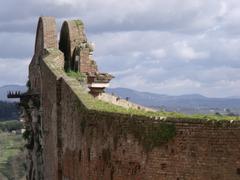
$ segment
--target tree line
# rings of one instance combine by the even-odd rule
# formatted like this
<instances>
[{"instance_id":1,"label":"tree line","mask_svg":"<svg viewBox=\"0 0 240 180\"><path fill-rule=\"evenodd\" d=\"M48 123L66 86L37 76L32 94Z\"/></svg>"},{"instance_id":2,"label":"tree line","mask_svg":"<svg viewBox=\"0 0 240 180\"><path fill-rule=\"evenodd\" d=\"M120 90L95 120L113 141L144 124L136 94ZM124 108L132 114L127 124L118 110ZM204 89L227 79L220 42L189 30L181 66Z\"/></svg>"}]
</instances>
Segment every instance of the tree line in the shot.
<instances>
[{"instance_id":1,"label":"tree line","mask_svg":"<svg viewBox=\"0 0 240 180\"><path fill-rule=\"evenodd\" d=\"M17 103L13 102L15 103L11 102L6 102L0 101L0 121L13 120L14 120L18 119L19 115L19 111Z\"/></svg>"}]
</instances>

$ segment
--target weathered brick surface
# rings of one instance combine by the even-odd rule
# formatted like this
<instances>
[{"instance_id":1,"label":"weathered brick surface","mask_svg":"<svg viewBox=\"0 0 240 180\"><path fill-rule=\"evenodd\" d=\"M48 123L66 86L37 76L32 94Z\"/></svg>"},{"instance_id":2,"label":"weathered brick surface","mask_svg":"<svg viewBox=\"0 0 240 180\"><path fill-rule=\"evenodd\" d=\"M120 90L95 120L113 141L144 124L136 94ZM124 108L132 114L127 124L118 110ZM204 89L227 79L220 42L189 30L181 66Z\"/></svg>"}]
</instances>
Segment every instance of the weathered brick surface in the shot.
<instances>
[{"instance_id":1,"label":"weathered brick surface","mask_svg":"<svg viewBox=\"0 0 240 180\"><path fill-rule=\"evenodd\" d=\"M57 40L56 25L55 18L53 17L40 17L39 19L37 31L36 38L35 50L35 54L39 55L40 54L41 54L44 49L49 48L58 48Z\"/></svg>"},{"instance_id":2,"label":"weathered brick surface","mask_svg":"<svg viewBox=\"0 0 240 180\"><path fill-rule=\"evenodd\" d=\"M238 171L240 164L240 129L239 125L225 125L218 127L217 125L204 123L201 124L188 122L184 123L176 123L177 131L176 137L167 143L148 152L145 152L141 144L130 134L120 137L116 147L114 144L114 137L118 127L129 121L134 121L138 120L137 118L125 117L120 115L85 112L76 108L74 104L78 100L69 87L63 83L62 96L62 121L63 127L62 131L63 141L63 176L72 179L104 179L199 179L203 180L208 179L239 179L240 175ZM83 132L81 124L84 120L86 124Z\"/></svg>"},{"instance_id":3,"label":"weathered brick surface","mask_svg":"<svg viewBox=\"0 0 240 180\"><path fill-rule=\"evenodd\" d=\"M130 133L119 137L117 144L113 143L118 128L122 127L129 128L128 121L138 121L138 117L132 117L124 115L94 112L85 109L78 98L73 92L67 83L63 80L61 86L61 123L62 127L61 131L62 145L62 177L66 179L78 180L79 179L101 179L105 180L118 179L137 179L198 179L202 180L213 179L231 179L235 180L239 179L240 155L239 146L240 138L240 125L227 123L221 125L209 123L179 122L176 121L177 133L175 137L167 143L155 148L151 152L146 152L140 142ZM154 121L149 119L145 118L145 121Z\"/></svg>"},{"instance_id":4,"label":"weathered brick surface","mask_svg":"<svg viewBox=\"0 0 240 180\"><path fill-rule=\"evenodd\" d=\"M42 110L43 108L42 117L42 125L44 138L43 147L44 172L43 172L45 179L57 180L58 178L58 161L57 140L58 135L57 132L57 126L58 128L57 119L57 115L58 111L57 107L57 85L58 81L56 77L52 74L50 70L46 68L47 67L43 64L41 68L43 70L42 77L44 79L44 83L42 83L42 90L41 94L42 98Z\"/></svg>"},{"instance_id":5,"label":"weathered brick surface","mask_svg":"<svg viewBox=\"0 0 240 180\"><path fill-rule=\"evenodd\" d=\"M42 68L46 67L42 62L43 61L44 51L47 48L58 48L55 18L51 17L40 17L39 19L37 31L36 35L35 50L34 55L30 64L29 69L29 79L30 83L29 94L36 94L40 95L39 102L40 100L41 107L34 107L39 112L34 113L36 117L29 118L30 120L27 125L29 130L33 129L32 130L31 135L34 139L33 148L29 150L29 159L35 159L30 163L30 167L26 167L31 171L27 173L30 175L27 177L29 180L38 179L42 178L42 176L49 177L45 179L58 179L56 174L58 157L55 151L55 145L57 137L57 130L56 126L57 122L56 117L57 110L56 105L56 80L48 68L42 71L41 67ZM48 109L42 112L40 110L44 107L48 107ZM33 118L37 119L36 122L30 122ZM52 85L53 89L48 87L48 83ZM34 110L30 109L26 110L30 112ZM38 142L42 139L43 137L43 142ZM44 84L41 80L45 79ZM43 153L43 157L41 157L41 153ZM43 152L41 151L43 146Z\"/></svg>"},{"instance_id":6,"label":"weathered brick surface","mask_svg":"<svg viewBox=\"0 0 240 180\"><path fill-rule=\"evenodd\" d=\"M79 85L72 84L71 79L67 78L64 74L59 73L55 66L63 68L64 56L59 50L55 48L54 52L59 55L53 56L49 50L48 55L41 56L40 63L35 66L31 63L30 70L30 80L32 84L39 78L33 88L39 90L41 102L41 117L43 137L43 151L42 153L44 161L43 168L44 179L49 180L123 180L166 180L235 180L240 179L240 122L225 122L218 123L180 119L172 119L165 122L146 117L134 116L98 111L86 108L81 99L75 92ZM175 124L176 128L176 133L175 137L159 146L147 150L144 144L144 140L139 140L133 126L138 125L142 127L153 127L157 124L167 124ZM51 41L47 44L53 48L56 44ZM52 64L47 63L46 58L51 58ZM50 39L55 36L49 35ZM77 31L72 34L77 34Z\"/></svg>"},{"instance_id":7,"label":"weathered brick surface","mask_svg":"<svg viewBox=\"0 0 240 180\"><path fill-rule=\"evenodd\" d=\"M87 40L86 36L84 32L84 27L82 23L81 25L82 22L74 20L70 20L72 21L65 21L62 26L60 36L59 48L65 55L65 60L66 64L65 65L65 69L72 69L72 70L76 68L74 64L75 59L74 59L76 54L74 53L76 47L79 47L84 44L86 45L88 43ZM77 68L78 68L79 71L84 73L89 72L93 73L98 71L97 70L97 66L94 64L92 64L92 60L90 58L90 50L88 47L84 47L86 48L80 50L79 56L80 58L80 62Z\"/></svg>"},{"instance_id":8,"label":"weathered brick surface","mask_svg":"<svg viewBox=\"0 0 240 180\"><path fill-rule=\"evenodd\" d=\"M41 81L41 74L40 69L39 62L42 58L43 53L44 49L49 48L56 48L58 47L57 40L56 25L55 18L51 17L40 17L38 23L38 25L36 35L35 50L34 55L31 62L29 66L29 79L31 83L31 87L33 91L38 92L40 92L41 84L40 79Z\"/></svg>"}]
</instances>

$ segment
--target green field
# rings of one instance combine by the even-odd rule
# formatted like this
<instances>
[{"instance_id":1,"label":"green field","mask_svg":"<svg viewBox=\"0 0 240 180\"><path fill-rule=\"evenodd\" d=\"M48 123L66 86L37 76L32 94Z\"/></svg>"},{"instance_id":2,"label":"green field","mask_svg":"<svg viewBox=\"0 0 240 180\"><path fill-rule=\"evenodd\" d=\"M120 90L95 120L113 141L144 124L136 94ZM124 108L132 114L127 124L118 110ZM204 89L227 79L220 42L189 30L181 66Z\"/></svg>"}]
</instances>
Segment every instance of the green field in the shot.
<instances>
[{"instance_id":1,"label":"green field","mask_svg":"<svg viewBox=\"0 0 240 180\"><path fill-rule=\"evenodd\" d=\"M3 180L21 180L25 179L24 177L25 173L24 171L25 155L23 151L24 143L24 141L21 134L15 134L7 132L4 132L0 130L0 179Z\"/></svg>"}]
</instances>

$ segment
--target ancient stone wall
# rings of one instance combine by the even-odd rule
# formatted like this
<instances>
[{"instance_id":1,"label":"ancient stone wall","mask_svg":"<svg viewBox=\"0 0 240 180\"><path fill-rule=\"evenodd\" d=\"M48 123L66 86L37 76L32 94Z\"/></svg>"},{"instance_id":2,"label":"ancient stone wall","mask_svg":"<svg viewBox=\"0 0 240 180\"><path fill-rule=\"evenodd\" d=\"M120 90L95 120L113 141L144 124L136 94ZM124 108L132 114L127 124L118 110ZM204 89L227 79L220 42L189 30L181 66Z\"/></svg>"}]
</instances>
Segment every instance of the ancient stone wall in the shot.
<instances>
[{"instance_id":1,"label":"ancient stone wall","mask_svg":"<svg viewBox=\"0 0 240 180\"><path fill-rule=\"evenodd\" d=\"M83 179L101 179L105 180L110 179L199 179L218 179L239 179L240 155L239 151L240 133L239 123L237 124L224 123L220 125L210 123L182 121L174 120L168 123L174 123L176 130L176 134L174 138L152 149L148 149L144 143L138 138L138 134L131 129L137 127L144 135L144 127L148 128L166 122L156 121L143 117L133 117L111 113L105 113L87 110L83 107L76 96L68 85L63 80L61 101L62 107L62 140L63 154L62 160L63 178L76 180L80 177ZM145 134L144 139L149 135ZM136 124L132 122L136 120ZM155 131L154 129L149 129Z\"/></svg>"},{"instance_id":2,"label":"ancient stone wall","mask_svg":"<svg viewBox=\"0 0 240 180\"><path fill-rule=\"evenodd\" d=\"M90 96L76 79L67 76L64 70L64 54L56 48L55 45L44 49L41 55L38 67L40 71L40 83L38 85L40 100L40 107L36 108L39 114L39 126L41 127L42 139L42 152L43 164L34 169L43 169L42 173L45 180L77 180L81 179L86 180L94 179L111 180L148 180L152 179L195 180L235 180L240 179L240 121L221 121L221 122L196 119L188 119L172 118L164 119L130 113L128 110L124 110L112 104L104 103ZM33 82L35 78L34 66L30 66L30 81ZM33 154L38 152L32 148L28 150ZM36 146L40 143L35 140L33 145ZM37 138L38 131L32 135Z\"/></svg>"}]
</instances>

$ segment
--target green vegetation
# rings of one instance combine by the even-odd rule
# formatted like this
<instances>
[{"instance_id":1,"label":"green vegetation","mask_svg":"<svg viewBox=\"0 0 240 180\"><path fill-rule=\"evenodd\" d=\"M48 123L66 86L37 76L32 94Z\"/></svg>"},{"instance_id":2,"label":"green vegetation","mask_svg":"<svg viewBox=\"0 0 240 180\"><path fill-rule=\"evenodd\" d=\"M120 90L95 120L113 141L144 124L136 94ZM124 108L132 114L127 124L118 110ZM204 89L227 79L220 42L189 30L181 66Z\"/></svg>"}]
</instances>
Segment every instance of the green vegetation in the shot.
<instances>
[{"instance_id":1,"label":"green vegetation","mask_svg":"<svg viewBox=\"0 0 240 180\"><path fill-rule=\"evenodd\" d=\"M26 85L28 88L29 90L31 87L31 83L29 79L26 84Z\"/></svg>"},{"instance_id":2,"label":"green vegetation","mask_svg":"<svg viewBox=\"0 0 240 180\"><path fill-rule=\"evenodd\" d=\"M114 133L113 140L115 149L116 148L120 137L125 138L128 134L132 134L133 136L137 141L137 142L141 144L146 152L147 152L151 151L154 147L158 147L166 143L176 136L176 128L175 124L167 123L163 122L159 123L153 123L145 122L133 121L129 120L128 123L123 126L119 125L118 126L112 125L115 126L113 133ZM110 122L106 122L107 124Z\"/></svg>"},{"instance_id":3,"label":"green vegetation","mask_svg":"<svg viewBox=\"0 0 240 180\"><path fill-rule=\"evenodd\" d=\"M21 134L17 135L6 132L0 132L0 179L4 179L13 180L17 179L18 180L24 179L25 172L24 165L24 161L25 155L24 155L22 147L24 146L24 141Z\"/></svg>"},{"instance_id":4,"label":"green vegetation","mask_svg":"<svg viewBox=\"0 0 240 180\"><path fill-rule=\"evenodd\" d=\"M209 115L199 114L189 115L181 113L173 112L158 111L156 112L146 111L135 109L130 108L128 109L118 106L99 100L95 99L90 95L86 92L85 92L83 88L79 87L77 91L74 92L80 97L80 98L84 104L85 105L90 109L107 112L113 112L117 113L135 115L151 117L157 119L162 120L177 119L196 120L217 121L225 121L223 120L231 121L240 120L240 116L227 116L221 115L223 116L215 115ZM73 90L75 89L74 87Z\"/></svg>"},{"instance_id":5,"label":"green vegetation","mask_svg":"<svg viewBox=\"0 0 240 180\"><path fill-rule=\"evenodd\" d=\"M81 82L85 82L86 79L86 75L80 72L73 71L69 70L71 71L67 71L66 74L70 77L72 77L76 79Z\"/></svg>"},{"instance_id":6,"label":"green vegetation","mask_svg":"<svg viewBox=\"0 0 240 180\"><path fill-rule=\"evenodd\" d=\"M239 120L239 117L235 116L211 115L204 115L200 114L192 115L188 115L180 113L172 112L165 112L163 111L153 112L130 108L128 109L115 105L102 101L96 99L89 94L84 87L79 84L79 80L82 76L81 73L73 72L71 71L65 72L63 67L61 67L60 63L56 63L55 59L58 59L60 55L58 50L54 49L48 49L50 54L46 57L44 61L53 74L58 78L62 77L64 81L69 87L69 91L73 91L73 92L77 97L74 103L75 108L86 113L113 113L117 116L119 113L123 119L124 113L129 118L133 117L133 121L129 120L127 125L123 127L118 124L118 128L114 128L115 135L113 137L113 141L115 146L117 145L119 138L123 138L126 137L127 133L131 133L138 142L142 144L145 150L148 151L165 143L175 137L176 133L176 127L174 122L178 121L199 122L209 122L215 124L213 125L221 126L222 122L226 121L230 122ZM84 120L80 123L82 133L84 133L85 129L88 125L88 121ZM142 116L146 121L142 123L136 120L139 118L134 119L134 116L140 117L141 120ZM106 122L109 127L115 126L111 119ZM103 155L106 161L109 157L108 152L104 150ZM159 121L159 123L155 123L146 120L151 119L155 121Z\"/></svg>"},{"instance_id":7,"label":"green vegetation","mask_svg":"<svg viewBox=\"0 0 240 180\"><path fill-rule=\"evenodd\" d=\"M80 20L74 20L74 21L78 27L81 26L83 26L84 25L82 21Z\"/></svg>"},{"instance_id":8,"label":"green vegetation","mask_svg":"<svg viewBox=\"0 0 240 180\"><path fill-rule=\"evenodd\" d=\"M6 120L10 120L15 119L18 117L18 110L17 105L16 103L4 102L0 101L0 121Z\"/></svg>"},{"instance_id":9,"label":"green vegetation","mask_svg":"<svg viewBox=\"0 0 240 180\"><path fill-rule=\"evenodd\" d=\"M61 54L58 50L54 49L48 49L49 54L46 58L45 56L45 61L44 61L54 74L58 77L62 77L64 78L66 83L70 86L74 93L78 96L79 100L76 103L77 106L85 106L87 109L92 110L107 112L111 112L125 114L141 116L146 116L152 118L153 118L164 121L165 120L198 120L203 121L201 120L208 121L233 121L240 120L239 116L229 116L207 115L198 114L194 115L188 115L180 113L170 112L165 112L161 111L155 112L150 112L141 110L133 109L128 109L95 99L81 86L79 85L79 81L78 78L82 76L75 72L65 72L63 67L57 63L56 59L60 56L62 55Z\"/></svg>"},{"instance_id":10,"label":"green vegetation","mask_svg":"<svg viewBox=\"0 0 240 180\"><path fill-rule=\"evenodd\" d=\"M11 120L13 121L8 121L0 122L0 130L2 131L6 131L19 130L23 128L23 125L20 121L16 120Z\"/></svg>"},{"instance_id":11,"label":"green vegetation","mask_svg":"<svg viewBox=\"0 0 240 180\"><path fill-rule=\"evenodd\" d=\"M151 150L155 147L158 147L165 143L166 143L174 137L175 137L176 133L176 128L174 124L167 124L163 123L147 125L144 125L135 121L131 121L130 120L131 124L129 127L130 132L131 132L138 141L139 142L141 143L146 151L150 151Z\"/></svg>"}]
</instances>

